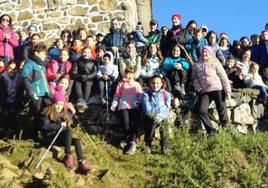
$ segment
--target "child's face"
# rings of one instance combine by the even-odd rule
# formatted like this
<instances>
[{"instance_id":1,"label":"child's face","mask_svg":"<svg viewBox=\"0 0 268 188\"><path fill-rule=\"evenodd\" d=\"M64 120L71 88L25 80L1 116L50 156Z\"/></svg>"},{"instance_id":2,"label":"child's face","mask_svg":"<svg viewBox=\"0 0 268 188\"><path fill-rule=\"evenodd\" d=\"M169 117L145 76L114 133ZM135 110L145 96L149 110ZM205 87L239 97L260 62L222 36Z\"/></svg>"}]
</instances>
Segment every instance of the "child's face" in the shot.
<instances>
[{"instance_id":1,"label":"child's face","mask_svg":"<svg viewBox=\"0 0 268 188\"><path fill-rule=\"evenodd\" d=\"M129 44L127 47L127 53L131 56L136 54L136 48L134 44Z\"/></svg>"},{"instance_id":2,"label":"child's face","mask_svg":"<svg viewBox=\"0 0 268 188\"><path fill-rule=\"evenodd\" d=\"M246 51L242 54L242 59L245 61L249 61L251 56L251 51L248 50Z\"/></svg>"},{"instance_id":3,"label":"child's face","mask_svg":"<svg viewBox=\"0 0 268 188\"><path fill-rule=\"evenodd\" d=\"M34 35L31 40L32 44L34 45L40 42L40 38L36 35Z\"/></svg>"},{"instance_id":4,"label":"child's face","mask_svg":"<svg viewBox=\"0 0 268 188\"><path fill-rule=\"evenodd\" d=\"M94 46L95 44L95 42L93 38L90 37L86 39L86 45L89 46Z\"/></svg>"},{"instance_id":5,"label":"child's face","mask_svg":"<svg viewBox=\"0 0 268 188\"><path fill-rule=\"evenodd\" d=\"M102 42L104 37L102 36L98 36L96 39L97 42Z\"/></svg>"},{"instance_id":6,"label":"child's face","mask_svg":"<svg viewBox=\"0 0 268 188\"><path fill-rule=\"evenodd\" d=\"M172 51L172 55L175 57L179 57L181 53L180 48L178 47L174 47Z\"/></svg>"},{"instance_id":7,"label":"child's face","mask_svg":"<svg viewBox=\"0 0 268 188\"><path fill-rule=\"evenodd\" d=\"M212 44L216 43L216 36L213 32L209 37L209 42Z\"/></svg>"},{"instance_id":8,"label":"child's face","mask_svg":"<svg viewBox=\"0 0 268 188\"><path fill-rule=\"evenodd\" d=\"M203 36L202 31L201 31L197 33L194 33L194 37L197 41L201 40L201 39Z\"/></svg>"},{"instance_id":9,"label":"child's face","mask_svg":"<svg viewBox=\"0 0 268 188\"><path fill-rule=\"evenodd\" d=\"M60 59L62 62L66 62L69 58L69 55L67 51L66 50L62 50L64 51L61 51L60 55Z\"/></svg>"},{"instance_id":10,"label":"child's face","mask_svg":"<svg viewBox=\"0 0 268 188\"><path fill-rule=\"evenodd\" d=\"M254 73L253 74L258 72L259 70L258 66L253 65L253 66L250 67L250 73Z\"/></svg>"},{"instance_id":11,"label":"child's face","mask_svg":"<svg viewBox=\"0 0 268 188\"><path fill-rule=\"evenodd\" d=\"M79 34L79 36L81 40L85 40L87 36L86 31L85 30L81 30Z\"/></svg>"},{"instance_id":12,"label":"child's face","mask_svg":"<svg viewBox=\"0 0 268 188\"><path fill-rule=\"evenodd\" d=\"M89 48L85 48L87 49L84 49L83 54L82 54L84 59L90 59L91 57L91 50Z\"/></svg>"},{"instance_id":13,"label":"child's face","mask_svg":"<svg viewBox=\"0 0 268 188\"><path fill-rule=\"evenodd\" d=\"M235 60L233 59L227 59L226 62L227 67L229 68L233 68L235 64Z\"/></svg>"},{"instance_id":14,"label":"child's face","mask_svg":"<svg viewBox=\"0 0 268 188\"><path fill-rule=\"evenodd\" d=\"M125 74L125 78L128 80L133 80L134 78L134 74L130 72L129 72Z\"/></svg>"},{"instance_id":15,"label":"child's face","mask_svg":"<svg viewBox=\"0 0 268 188\"><path fill-rule=\"evenodd\" d=\"M46 61L45 60L47 56L47 52L46 51L42 51L38 52L36 50L35 55L41 59L42 61Z\"/></svg>"},{"instance_id":16,"label":"child's face","mask_svg":"<svg viewBox=\"0 0 268 188\"><path fill-rule=\"evenodd\" d=\"M155 44L151 44L149 48L149 50L150 54L155 55L157 52L157 48Z\"/></svg>"},{"instance_id":17,"label":"child's face","mask_svg":"<svg viewBox=\"0 0 268 188\"><path fill-rule=\"evenodd\" d=\"M180 24L181 23L179 19L175 16L173 16L172 19L172 24L175 26Z\"/></svg>"},{"instance_id":18,"label":"child's face","mask_svg":"<svg viewBox=\"0 0 268 188\"><path fill-rule=\"evenodd\" d=\"M55 109L57 113L61 113L64 107L64 102L60 101L58 102L57 102L53 105L55 105Z\"/></svg>"},{"instance_id":19,"label":"child's face","mask_svg":"<svg viewBox=\"0 0 268 188\"><path fill-rule=\"evenodd\" d=\"M64 46L63 40L59 39L56 44L57 48L62 49Z\"/></svg>"},{"instance_id":20,"label":"child's face","mask_svg":"<svg viewBox=\"0 0 268 188\"><path fill-rule=\"evenodd\" d=\"M61 85L62 85L64 91L66 91L68 88L69 84L69 80L66 78L65 78L61 79L62 80L58 83Z\"/></svg>"},{"instance_id":21,"label":"child's face","mask_svg":"<svg viewBox=\"0 0 268 188\"><path fill-rule=\"evenodd\" d=\"M97 51L96 54L97 59L98 58L102 58L104 54L104 51L101 49Z\"/></svg>"},{"instance_id":22,"label":"child's face","mask_svg":"<svg viewBox=\"0 0 268 188\"><path fill-rule=\"evenodd\" d=\"M150 83L150 88L154 91L158 91L162 88L163 84L163 83L161 79L162 78L154 78Z\"/></svg>"},{"instance_id":23,"label":"child's face","mask_svg":"<svg viewBox=\"0 0 268 188\"><path fill-rule=\"evenodd\" d=\"M13 64L9 64L7 68L7 72L9 76L10 77L14 77L17 71L16 68L16 64L12 63Z\"/></svg>"},{"instance_id":24,"label":"child's face","mask_svg":"<svg viewBox=\"0 0 268 188\"><path fill-rule=\"evenodd\" d=\"M110 63L110 58L107 56L106 55L103 59L104 66L105 65L106 65Z\"/></svg>"}]
</instances>

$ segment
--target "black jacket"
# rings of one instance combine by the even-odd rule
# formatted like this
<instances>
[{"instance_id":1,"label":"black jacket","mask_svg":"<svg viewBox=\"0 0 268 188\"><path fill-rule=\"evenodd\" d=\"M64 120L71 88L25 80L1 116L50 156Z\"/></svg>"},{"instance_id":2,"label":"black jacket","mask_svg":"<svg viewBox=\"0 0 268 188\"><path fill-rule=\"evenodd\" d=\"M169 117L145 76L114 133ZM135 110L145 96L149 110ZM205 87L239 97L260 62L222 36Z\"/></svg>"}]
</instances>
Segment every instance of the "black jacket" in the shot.
<instances>
[{"instance_id":1,"label":"black jacket","mask_svg":"<svg viewBox=\"0 0 268 188\"><path fill-rule=\"evenodd\" d=\"M83 82L92 80L96 77L97 71L96 62L93 60L87 60L82 57L81 57L73 64L72 69L71 78L75 80L78 80Z\"/></svg>"}]
</instances>

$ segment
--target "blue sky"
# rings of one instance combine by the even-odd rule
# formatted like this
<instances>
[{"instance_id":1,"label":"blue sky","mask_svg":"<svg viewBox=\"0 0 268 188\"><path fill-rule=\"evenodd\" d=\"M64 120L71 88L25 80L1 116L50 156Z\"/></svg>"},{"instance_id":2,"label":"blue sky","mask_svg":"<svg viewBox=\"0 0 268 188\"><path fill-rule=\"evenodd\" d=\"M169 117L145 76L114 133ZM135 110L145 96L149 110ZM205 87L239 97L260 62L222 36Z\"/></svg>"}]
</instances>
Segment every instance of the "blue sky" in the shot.
<instances>
[{"instance_id":1,"label":"blue sky","mask_svg":"<svg viewBox=\"0 0 268 188\"><path fill-rule=\"evenodd\" d=\"M249 36L254 33L255 34L260 34L261 31L264 30L264 26L268 21L268 0L259 0L253 1L249 0L206 0L202 1L196 0L152 0L153 8L153 17L159 22L159 26L166 25L170 28L172 24L171 21L171 17L173 13L179 13L183 15L182 24L184 28L188 21L192 19L196 20L199 26L205 25L210 29L214 30L218 33L224 32L228 33L231 40L238 39L242 36Z\"/></svg>"}]
</instances>

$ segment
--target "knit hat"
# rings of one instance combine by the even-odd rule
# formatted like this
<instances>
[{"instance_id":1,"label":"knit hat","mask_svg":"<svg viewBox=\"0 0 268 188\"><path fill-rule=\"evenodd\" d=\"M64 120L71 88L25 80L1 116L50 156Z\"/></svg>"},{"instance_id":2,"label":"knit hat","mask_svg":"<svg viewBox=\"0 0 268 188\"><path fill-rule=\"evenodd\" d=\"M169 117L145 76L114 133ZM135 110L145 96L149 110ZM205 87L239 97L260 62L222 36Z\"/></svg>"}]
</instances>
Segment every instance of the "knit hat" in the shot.
<instances>
[{"instance_id":1,"label":"knit hat","mask_svg":"<svg viewBox=\"0 0 268 188\"><path fill-rule=\"evenodd\" d=\"M59 102L65 102L66 98L65 100L65 96L62 85L58 85L56 88L56 91L53 97L53 102L56 102L54 103Z\"/></svg>"},{"instance_id":2,"label":"knit hat","mask_svg":"<svg viewBox=\"0 0 268 188\"><path fill-rule=\"evenodd\" d=\"M139 31L143 31L142 23L140 22L138 22L135 29Z\"/></svg>"},{"instance_id":3,"label":"knit hat","mask_svg":"<svg viewBox=\"0 0 268 188\"><path fill-rule=\"evenodd\" d=\"M154 20L154 19L150 21L150 25L158 25L158 24L157 20Z\"/></svg>"},{"instance_id":4,"label":"knit hat","mask_svg":"<svg viewBox=\"0 0 268 188\"><path fill-rule=\"evenodd\" d=\"M213 49L209 46L203 46L202 51L206 49L209 53L210 54L214 54L214 53Z\"/></svg>"},{"instance_id":5,"label":"knit hat","mask_svg":"<svg viewBox=\"0 0 268 188\"><path fill-rule=\"evenodd\" d=\"M173 17L177 17L181 22L182 18L182 15L177 13L176 13L172 15L172 19Z\"/></svg>"}]
</instances>

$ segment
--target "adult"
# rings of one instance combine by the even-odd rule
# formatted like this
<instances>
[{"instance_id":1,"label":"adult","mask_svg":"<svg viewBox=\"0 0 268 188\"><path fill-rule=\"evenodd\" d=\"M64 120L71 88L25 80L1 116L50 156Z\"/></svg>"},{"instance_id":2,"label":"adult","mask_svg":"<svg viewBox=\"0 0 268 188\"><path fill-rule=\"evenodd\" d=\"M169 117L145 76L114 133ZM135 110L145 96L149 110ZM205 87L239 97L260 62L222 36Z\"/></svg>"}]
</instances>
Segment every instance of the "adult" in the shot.
<instances>
[{"instance_id":1,"label":"adult","mask_svg":"<svg viewBox=\"0 0 268 188\"><path fill-rule=\"evenodd\" d=\"M206 130L209 135L212 135L218 132L213 126L209 117L208 108L211 101L215 101L216 106L219 116L220 121L222 126L225 127L228 121L228 116L227 112L225 99L229 99L231 95L231 86L229 80L225 71L222 65L215 56L213 50L210 46L204 46L201 51L201 55L200 59L198 63L193 64L192 71L192 79L194 88L198 95L199 99L195 107L195 111L199 116L201 121L204 125Z\"/></svg>"},{"instance_id":2,"label":"adult","mask_svg":"<svg viewBox=\"0 0 268 188\"><path fill-rule=\"evenodd\" d=\"M146 37L149 43L155 43L159 46L160 46L161 34L161 33L158 29L158 24L157 20L154 20L154 19L150 21L150 26L149 24L150 30L147 36Z\"/></svg>"},{"instance_id":3,"label":"adult","mask_svg":"<svg viewBox=\"0 0 268 188\"><path fill-rule=\"evenodd\" d=\"M216 32L214 31L209 31L207 34L206 38L210 47L213 49L214 53L220 62L224 65L225 61L225 59L223 53L220 48L218 44L218 37Z\"/></svg>"},{"instance_id":4,"label":"adult","mask_svg":"<svg viewBox=\"0 0 268 188\"><path fill-rule=\"evenodd\" d=\"M0 56L5 58L4 59L5 63L7 63L10 59L14 59L14 56L13 49L18 46L18 38L17 34L13 31L12 25L12 21L11 17L7 14L3 14L0 18Z\"/></svg>"}]
</instances>

